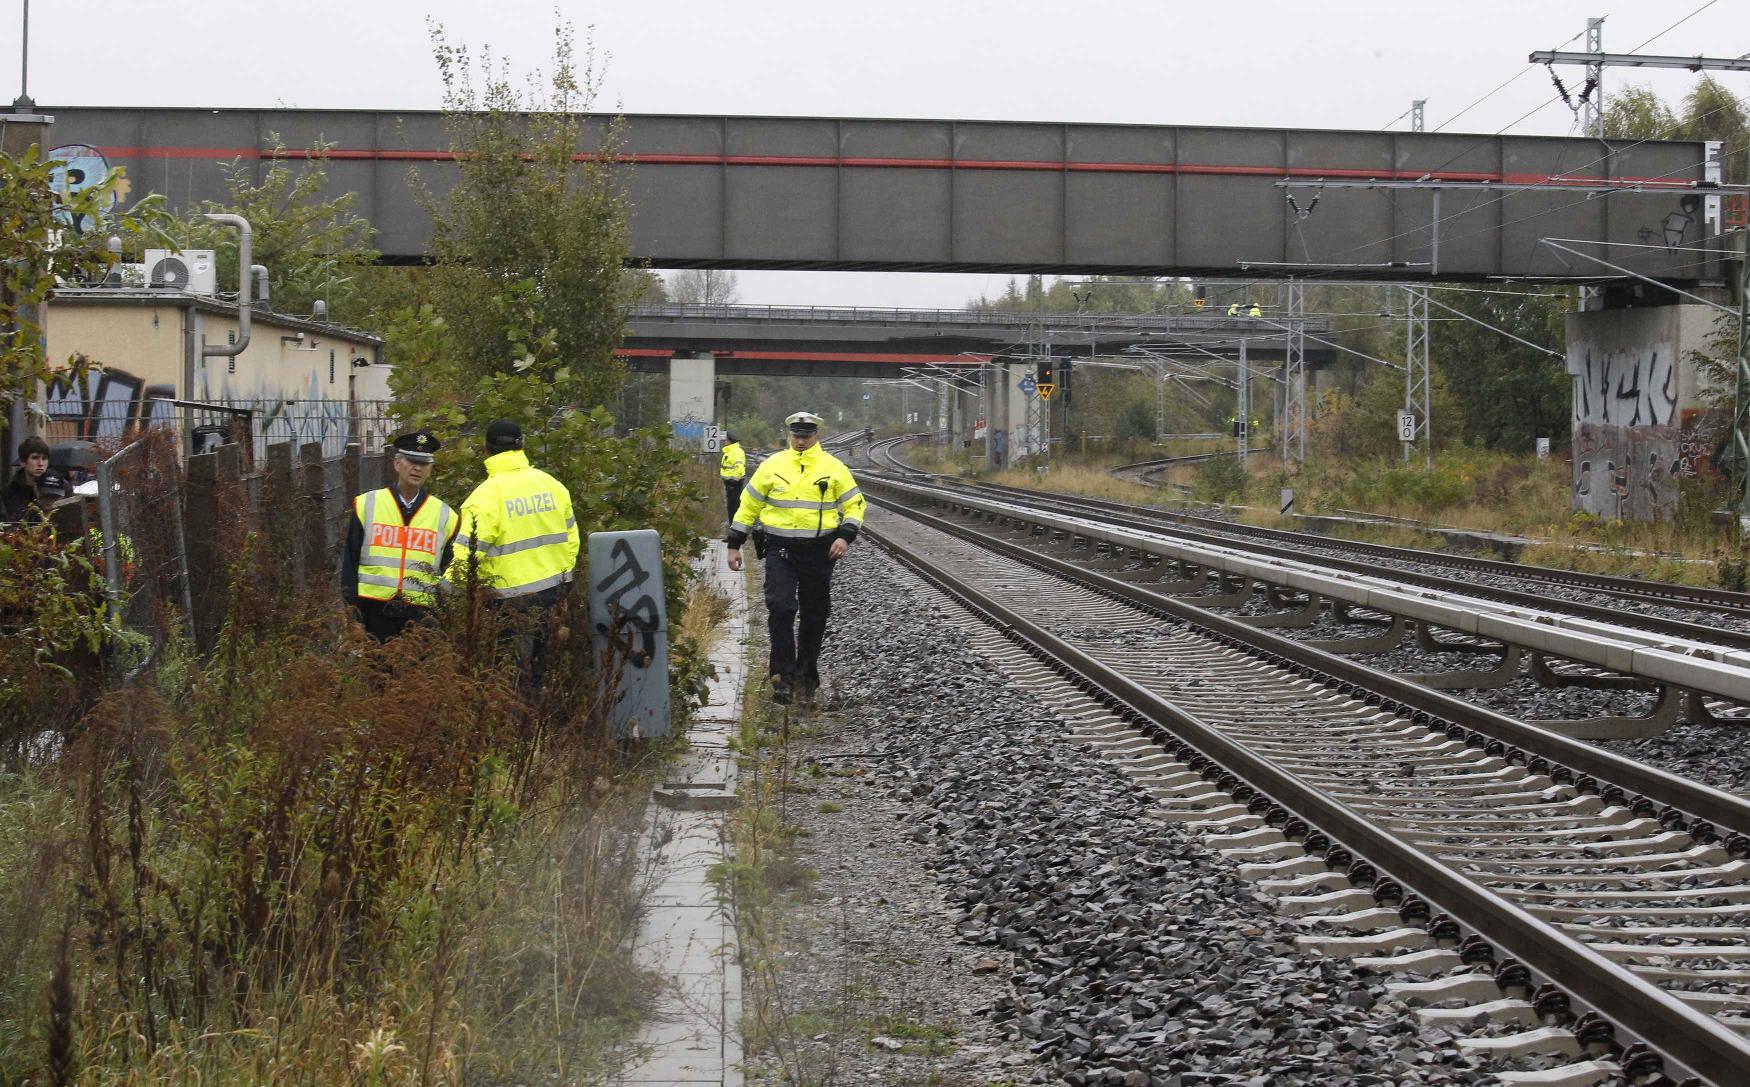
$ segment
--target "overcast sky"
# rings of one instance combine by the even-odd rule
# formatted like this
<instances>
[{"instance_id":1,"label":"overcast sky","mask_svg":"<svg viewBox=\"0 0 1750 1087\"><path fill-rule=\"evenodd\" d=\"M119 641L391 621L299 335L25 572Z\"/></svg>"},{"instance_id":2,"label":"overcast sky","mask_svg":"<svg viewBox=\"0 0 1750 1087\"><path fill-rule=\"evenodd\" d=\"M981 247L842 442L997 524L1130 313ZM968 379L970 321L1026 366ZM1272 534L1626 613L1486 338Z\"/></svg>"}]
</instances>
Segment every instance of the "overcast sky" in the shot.
<instances>
[{"instance_id":1,"label":"overcast sky","mask_svg":"<svg viewBox=\"0 0 1750 1087\"><path fill-rule=\"evenodd\" d=\"M668 0L664 3L557 4L558 17L588 28L608 60L604 106L633 112L907 117L1364 129L1407 128L1410 100L1426 98L1428 129L1563 135L1575 124L1543 68L1525 63L1533 49L1583 48L1586 18L1603 14L1606 50L1738 56L1750 51L1750 4L1742 0L1367 0L1258 0L1244 4L1150 0L901 0L851 4L803 0ZM440 94L424 22L432 16L459 42L490 45L525 70L550 57L556 6L549 0L308 0L281 6L189 0L33 0L29 91L44 106L100 105L343 108L437 108ZM1006 276L762 272L740 274L744 302L954 306L981 292L999 293ZM0 103L17 91L22 0L0 0ZM1606 72L1606 92L1629 82L1649 84L1674 103L1695 83L1690 72L1616 70ZM1725 75L1731 90L1750 95L1750 76Z\"/></svg>"}]
</instances>

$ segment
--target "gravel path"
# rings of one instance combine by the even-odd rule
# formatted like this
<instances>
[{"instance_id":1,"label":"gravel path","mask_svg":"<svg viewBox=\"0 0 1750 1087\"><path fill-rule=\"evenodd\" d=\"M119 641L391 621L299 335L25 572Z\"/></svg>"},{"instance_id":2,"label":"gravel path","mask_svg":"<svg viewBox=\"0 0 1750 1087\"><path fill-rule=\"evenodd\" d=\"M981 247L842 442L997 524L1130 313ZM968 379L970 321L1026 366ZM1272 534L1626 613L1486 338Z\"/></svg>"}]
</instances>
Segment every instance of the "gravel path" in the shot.
<instances>
[{"instance_id":1,"label":"gravel path","mask_svg":"<svg viewBox=\"0 0 1750 1087\"><path fill-rule=\"evenodd\" d=\"M797 991L828 997L853 974L950 1035L954 1053L934 1056L865 1049L847 1054L839 1082L1021 1082L1142 1085L1239 1084L1466 1084L1492 1081L1453 1048L1445 1031L1423 1032L1405 1006L1384 993L1383 979L1358 973L1344 960L1301 956L1292 941L1306 929L1277 915L1235 870L1180 827L1150 819L1151 802L1107 764L1067 738L1060 718L977 656L920 583L875 549L860 547L835 578L835 611L824 670L846 708L823 718L816 754L848 750L892 752L884 759L830 760L801 818L819 874L814 890L819 922L789 968ZM819 815L820 801L845 806L837 814Z\"/></svg>"},{"instance_id":2,"label":"gravel path","mask_svg":"<svg viewBox=\"0 0 1750 1087\"><path fill-rule=\"evenodd\" d=\"M960 939L934 879L929 851L918 845L903 818L910 806L896 795L880 760L852 757L879 749L891 738L882 702L873 701L813 718L793 717L790 754L800 768L774 798L777 818L799 832L789 858L813 871L805 891L792 891L767 918L777 955L764 979L749 970L749 1033L766 1037L762 1052L749 1054L748 1082L782 1084L909 1084L956 1087L1025 1081L1037 1062L1024 1045L1004 1036L987 1014L1007 990L987 952ZM852 588L871 564L887 562L870 546L858 546L836 573L834 627L823 672L839 684Z\"/></svg>"}]
</instances>

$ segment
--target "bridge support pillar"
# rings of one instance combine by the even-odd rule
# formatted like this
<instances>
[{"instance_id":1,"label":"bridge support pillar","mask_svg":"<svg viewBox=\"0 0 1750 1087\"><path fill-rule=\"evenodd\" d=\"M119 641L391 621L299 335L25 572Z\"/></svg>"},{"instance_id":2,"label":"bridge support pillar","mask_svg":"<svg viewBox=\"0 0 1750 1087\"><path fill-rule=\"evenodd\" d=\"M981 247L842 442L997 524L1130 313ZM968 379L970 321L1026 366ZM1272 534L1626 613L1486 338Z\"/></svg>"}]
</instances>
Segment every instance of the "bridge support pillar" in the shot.
<instances>
[{"instance_id":1,"label":"bridge support pillar","mask_svg":"<svg viewBox=\"0 0 1750 1087\"><path fill-rule=\"evenodd\" d=\"M1012 442L1015 434L1012 410L1012 388L1015 378L1007 361L997 357L985 367L986 465L993 469L1006 467L1013 452Z\"/></svg>"},{"instance_id":2,"label":"bridge support pillar","mask_svg":"<svg viewBox=\"0 0 1750 1087\"><path fill-rule=\"evenodd\" d=\"M695 440L702 438L704 426L715 423L715 357L712 353L677 354L670 360L669 379L669 419L677 437Z\"/></svg>"},{"instance_id":3,"label":"bridge support pillar","mask_svg":"<svg viewBox=\"0 0 1750 1087\"><path fill-rule=\"evenodd\" d=\"M1731 411L1711 403L1712 379L1692 358L1693 352L1707 353L1718 311L1696 304L1597 309L1567 314L1566 370L1573 382L1572 439L1573 507L1606 519L1647 521L1668 519L1677 513L1680 478L1713 478L1723 467L1712 463L1718 449L1730 456Z\"/></svg>"}]
</instances>

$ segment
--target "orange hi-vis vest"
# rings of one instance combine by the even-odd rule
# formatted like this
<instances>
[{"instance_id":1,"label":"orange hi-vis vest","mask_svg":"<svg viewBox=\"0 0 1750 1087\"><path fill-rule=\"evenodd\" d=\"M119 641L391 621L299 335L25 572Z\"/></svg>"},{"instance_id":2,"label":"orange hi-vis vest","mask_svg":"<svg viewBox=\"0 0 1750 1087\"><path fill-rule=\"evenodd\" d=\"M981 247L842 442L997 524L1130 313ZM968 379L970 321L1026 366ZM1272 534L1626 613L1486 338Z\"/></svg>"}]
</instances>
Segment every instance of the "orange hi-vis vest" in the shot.
<instances>
[{"instance_id":1,"label":"orange hi-vis vest","mask_svg":"<svg viewBox=\"0 0 1750 1087\"><path fill-rule=\"evenodd\" d=\"M388 601L398 596L415 605L430 606L443 582L442 571L438 569L439 557L460 528L460 520L449 506L429 494L409 522L404 522L396 497L388 487L356 496L354 509L365 532L358 565L358 596L365 599Z\"/></svg>"}]
</instances>

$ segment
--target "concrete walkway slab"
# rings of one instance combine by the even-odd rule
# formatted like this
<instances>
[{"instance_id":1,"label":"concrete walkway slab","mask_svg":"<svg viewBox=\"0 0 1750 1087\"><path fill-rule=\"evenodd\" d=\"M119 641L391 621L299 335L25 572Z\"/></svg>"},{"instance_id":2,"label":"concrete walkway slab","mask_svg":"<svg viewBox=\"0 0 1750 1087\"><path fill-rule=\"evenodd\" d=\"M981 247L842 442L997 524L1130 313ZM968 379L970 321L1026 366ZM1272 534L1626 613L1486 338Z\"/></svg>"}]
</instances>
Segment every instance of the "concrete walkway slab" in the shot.
<instances>
[{"instance_id":1,"label":"concrete walkway slab","mask_svg":"<svg viewBox=\"0 0 1750 1087\"><path fill-rule=\"evenodd\" d=\"M732 904L722 901L710 871L732 855L727 810L671 810L653 803L654 882L635 951L639 964L664 976L664 990L635 1044L644 1055L610 1079L613 1084L664 1084L742 1087L741 974ZM731 601L725 630L710 654L717 676L709 683L707 700L688 730L689 750L667 781L684 788L672 791L735 791L737 762L730 748L739 726L748 623L744 576L725 569L723 544L714 541L700 561L700 574Z\"/></svg>"}]
</instances>

